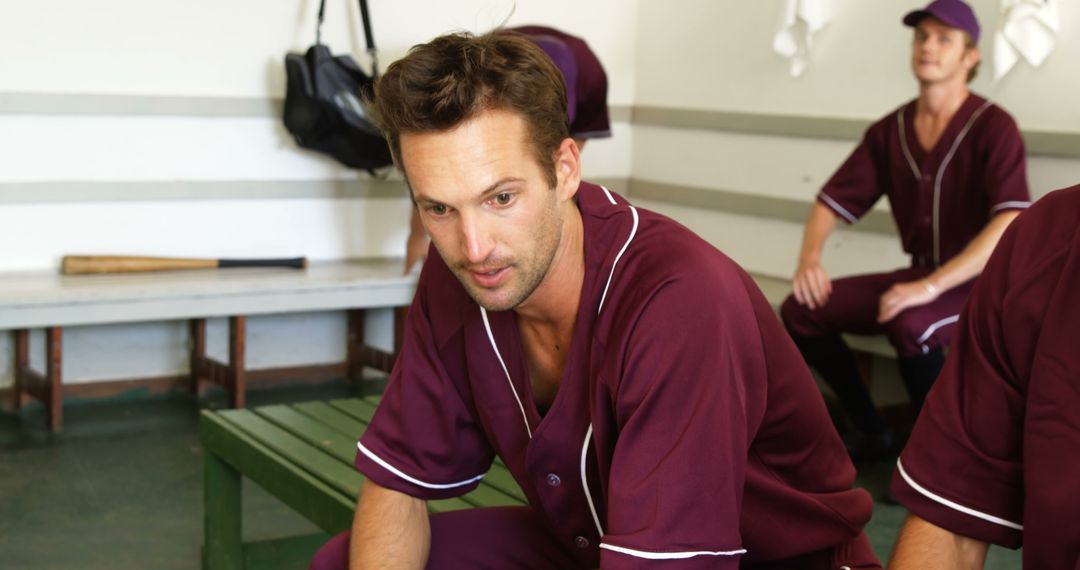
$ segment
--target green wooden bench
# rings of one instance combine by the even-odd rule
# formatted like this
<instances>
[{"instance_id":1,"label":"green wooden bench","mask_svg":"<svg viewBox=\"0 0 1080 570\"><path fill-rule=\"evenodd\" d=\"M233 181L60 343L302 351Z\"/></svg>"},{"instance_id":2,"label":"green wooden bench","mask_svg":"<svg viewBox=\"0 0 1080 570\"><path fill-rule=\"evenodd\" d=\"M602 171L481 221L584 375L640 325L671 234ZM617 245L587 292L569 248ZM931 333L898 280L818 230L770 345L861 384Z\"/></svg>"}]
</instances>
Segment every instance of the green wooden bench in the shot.
<instances>
[{"instance_id":1,"label":"green wooden bench","mask_svg":"<svg viewBox=\"0 0 1080 570\"><path fill-rule=\"evenodd\" d=\"M287 552L311 555L329 536L350 528L357 497L364 478L353 467L357 439L367 426L379 401L378 395L369 397L220 411L204 411L200 419L200 434L205 456L204 568L210 570L254 568ZM241 482L246 476L323 530L326 534L244 543L241 522ZM476 490L460 498L428 502L432 512L487 506L524 505L526 498L503 463L498 460Z\"/></svg>"}]
</instances>

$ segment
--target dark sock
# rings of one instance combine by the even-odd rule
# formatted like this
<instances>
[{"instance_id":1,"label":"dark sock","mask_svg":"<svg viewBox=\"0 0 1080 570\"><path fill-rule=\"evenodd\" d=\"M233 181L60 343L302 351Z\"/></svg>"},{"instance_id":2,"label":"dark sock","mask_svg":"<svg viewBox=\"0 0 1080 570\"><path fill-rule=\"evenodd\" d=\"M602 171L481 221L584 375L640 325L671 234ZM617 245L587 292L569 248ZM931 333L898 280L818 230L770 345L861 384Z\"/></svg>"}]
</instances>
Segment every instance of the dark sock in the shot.
<instances>
[{"instance_id":1,"label":"dark sock","mask_svg":"<svg viewBox=\"0 0 1080 570\"><path fill-rule=\"evenodd\" d=\"M881 434L886 427L879 415L859 372L855 358L850 349L838 334L820 337L802 337L793 335L793 340L810 366L817 370L828 385L833 389L857 430L870 434Z\"/></svg>"},{"instance_id":2,"label":"dark sock","mask_svg":"<svg viewBox=\"0 0 1080 570\"><path fill-rule=\"evenodd\" d=\"M923 355L899 358L899 364L900 374L911 399L913 408L917 416L925 400L927 394L943 367L945 356L943 349L937 348Z\"/></svg>"}]
</instances>

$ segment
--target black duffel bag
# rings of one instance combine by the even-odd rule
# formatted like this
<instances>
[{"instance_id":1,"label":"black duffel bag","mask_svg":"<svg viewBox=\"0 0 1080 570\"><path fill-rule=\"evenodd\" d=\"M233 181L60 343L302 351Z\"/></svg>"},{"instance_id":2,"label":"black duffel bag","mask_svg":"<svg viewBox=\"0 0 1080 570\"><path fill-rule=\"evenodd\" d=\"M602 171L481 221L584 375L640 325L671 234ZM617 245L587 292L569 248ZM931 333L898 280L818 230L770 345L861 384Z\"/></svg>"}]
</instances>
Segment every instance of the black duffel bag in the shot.
<instances>
[{"instance_id":1,"label":"black duffel bag","mask_svg":"<svg viewBox=\"0 0 1080 570\"><path fill-rule=\"evenodd\" d=\"M392 164L391 154L382 133L368 118L364 97L372 97L374 80L379 71L366 0L359 0L368 52L372 59L372 75L367 75L349 55L334 56L327 47L321 43L321 31L326 0L320 0L315 44L303 54L289 52L285 59L287 85L283 118L285 126L301 147L328 154L347 166L372 172L376 169Z\"/></svg>"}]
</instances>

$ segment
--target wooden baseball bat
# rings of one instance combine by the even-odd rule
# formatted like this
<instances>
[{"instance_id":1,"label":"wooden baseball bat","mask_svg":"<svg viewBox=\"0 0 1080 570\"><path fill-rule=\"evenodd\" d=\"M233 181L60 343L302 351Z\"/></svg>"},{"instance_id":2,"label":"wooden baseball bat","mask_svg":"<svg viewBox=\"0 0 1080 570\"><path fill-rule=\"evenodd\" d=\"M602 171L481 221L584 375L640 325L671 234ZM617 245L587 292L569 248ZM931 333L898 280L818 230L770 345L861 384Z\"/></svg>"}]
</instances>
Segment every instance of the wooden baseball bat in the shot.
<instances>
[{"instance_id":1,"label":"wooden baseball bat","mask_svg":"<svg viewBox=\"0 0 1080 570\"><path fill-rule=\"evenodd\" d=\"M163 271L187 269L210 269L244 267L283 267L303 269L307 266L306 257L269 259L228 259L194 258L143 257L135 256L63 256L61 271L65 275Z\"/></svg>"}]
</instances>

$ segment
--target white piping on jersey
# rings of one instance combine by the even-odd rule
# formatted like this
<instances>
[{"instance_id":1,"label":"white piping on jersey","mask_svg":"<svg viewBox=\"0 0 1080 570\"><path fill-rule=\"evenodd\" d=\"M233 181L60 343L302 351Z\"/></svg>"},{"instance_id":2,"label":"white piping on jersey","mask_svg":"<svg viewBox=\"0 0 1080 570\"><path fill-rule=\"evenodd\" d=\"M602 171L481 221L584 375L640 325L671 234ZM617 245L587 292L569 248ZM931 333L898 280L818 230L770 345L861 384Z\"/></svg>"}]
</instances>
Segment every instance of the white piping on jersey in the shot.
<instances>
[{"instance_id":1,"label":"white piping on jersey","mask_svg":"<svg viewBox=\"0 0 1080 570\"><path fill-rule=\"evenodd\" d=\"M953 315L940 320L930 325L916 341L918 343L923 343L935 332L940 328L947 325L955 323L959 320L959 314Z\"/></svg>"},{"instance_id":2,"label":"white piping on jersey","mask_svg":"<svg viewBox=\"0 0 1080 570\"><path fill-rule=\"evenodd\" d=\"M612 205L617 205L616 201L610 192L606 187L602 186L600 186L600 187L605 194L607 198Z\"/></svg>"},{"instance_id":3,"label":"white piping on jersey","mask_svg":"<svg viewBox=\"0 0 1080 570\"><path fill-rule=\"evenodd\" d=\"M607 296L609 288L611 284L615 270L619 261L636 235L639 223L639 216L635 207L629 206L633 219L633 224L629 235L626 241L616 256L614 261L598 307L597 315L601 311ZM604 189L605 193L608 190Z\"/></svg>"},{"instance_id":4,"label":"white piping on jersey","mask_svg":"<svg viewBox=\"0 0 1080 570\"><path fill-rule=\"evenodd\" d=\"M1031 205L1031 201L1006 201L993 206L990 211L991 213L995 213L1003 209L1008 209L1012 208L1021 209L1026 209Z\"/></svg>"},{"instance_id":5,"label":"white piping on jersey","mask_svg":"<svg viewBox=\"0 0 1080 570\"><path fill-rule=\"evenodd\" d=\"M467 485L478 481L484 478L486 473L476 476L460 482L445 484L437 484L424 482L408 475L393 466L369 450L359 442L357 444L358 450L376 463L399 477L414 484L431 489L449 489Z\"/></svg>"},{"instance_id":6,"label":"white piping on jersey","mask_svg":"<svg viewBox=\"0 0 1080 570\"><path fill-rule=\"evenodd\" d=\"M587 454L589 447L589 443L593 433L593 427L590 422L584 441L581 454L580 465L580 474L582 483L588 506L600 538L604 536L604 534L594 503L588 484L586 472L587 462Z\"/></svg>"},{"instance_id":7,"label":"white piping on jersey","mask_svg":"<svg viewBox=\"0 0 1080 570\"><path fill-rule=\"evenodd\" d=\"M490 325L487 313L484 307L480 306L480 311L489 341L502 368L521 413L530 441L532 437L531 429L521 400L514 386L510 375L495 341Z\"/></svg>"},{"instance_id":8,"label":"white piping on jersey","mask_svg":"<svg viewBox=\"0 0 1080 570\"><path fill-rule=\"evenodd\" d=\"M857 218L833 199L823 192L819 193L819 195L834 211L842 216L850 223L856 223Z\"/></svg>"},{"instance_id":9,"label":"white piping on jersey","mask_svg":"<svg viewBox=\"0 0 1080 570\"><path fill-rule=\"evenodd\" d=\"M919 168L914 160L909 148L906 137L906 125L904 118L905 107L901 107L897 113L898 131L902 149L907 161L913 172L916 181L921 180L921 173Z\"/></svg>"},{"instance_id":10,"label":"white piping on jersey","mask_svg":"<svg viewBox=\"0 0 1080 570\"><path fill-rule=\"evenodd\" d=\"M954 316L947 317L934 323L918 338L916 342L922 345L921 347L923 354L929 354L929 347L927 344L923 344L935 331L944 326L958 322L959 315L952 315Z\"/></svg>"},{"instance_id":11,"label":"white piping on jersey","mask_svg":"<svg viewBox=\"0 0 1080 570\"><path fill-rule=\"evenodd\" d=\"M941 504L958 511L983 520L1014 529L1024 531L1024 526L959 504L929 491L917 483L908 475L899 458L897 462L898 471L905 482L915 490L925 496Z\"/></svg>"},{"instance_id":12,"label":"white piping on jersey","mask_svg":"<svg viewBox=\"0 0 1080 570\"><path fill-rule=\"evenodd\" d=\"M599 547L608 550L641 558L654 560L685 559L700 556L734 556L747 553L746 549L742 549L727 551L698 551L676 552L651 552L632 549L601 543Z\"/></svg>"},{"instance_id":13,"label":"white piping on jersey","mask_svg":"<svg viewBox=\"0 0 1080 570\"><path fill-rule=\"evenodd\" d=\"M934 191L933 214L933 224L934 258L935 267L939 267L941 263L940 256L940 232L939 228L940 206L940 197L941 183L945 170L953 157L959 145L965 137L975 121L992 103L987 99L972 115L954 141L949 151L939 167L935 180Z\"/></svg>"},{"instance_id":14,"label":"white piping on jersey","mask_svg":"<svg viewBox=\"0 0 1080 570\"><path fill-rule=\"evenodd\" d=\"M959 316L958 314L940 320L930 325L917 340L917 342L921 343L927 340L935 331L944 326L958 322Z\"/></svg>"}]
</instances>

